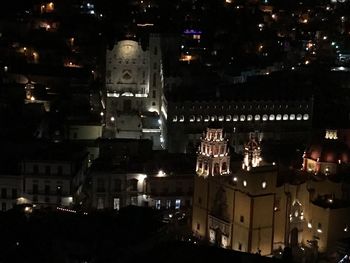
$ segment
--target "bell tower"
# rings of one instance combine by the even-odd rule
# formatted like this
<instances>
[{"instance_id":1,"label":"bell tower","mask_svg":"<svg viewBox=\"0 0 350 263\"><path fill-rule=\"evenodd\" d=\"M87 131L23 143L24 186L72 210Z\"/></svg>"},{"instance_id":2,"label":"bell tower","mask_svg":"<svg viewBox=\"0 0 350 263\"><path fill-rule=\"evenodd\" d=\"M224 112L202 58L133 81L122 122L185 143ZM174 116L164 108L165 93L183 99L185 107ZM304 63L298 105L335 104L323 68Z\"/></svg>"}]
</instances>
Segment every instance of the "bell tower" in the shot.
<instances>
[{"instance_id":1,"label":"bell tower","mask_svg":"<svg viewBox=\"0 0 350 263\"><path fill-rule=\"evenodd\" d=\"M227 145L228 140L223 137L223 129L217 126L212 125L208 127L206 131L201 138L201 144L197 156L196 171L197 175L205 177L210 176L215 176L229 174L230 172L230 160L229 151Z\"/></svg>"},{"instance_id":2,"label":"bell tower","mask_svg":"<svg viewBox=\"0 0 350 263\"><path fill-rule=\"evenodd\" d=\"M259 166L261 161L261 157L260 155L261 151L259 142L256 138L255 134L254 133L250 133L248 142L244 147L244 159L242 165L242 169L245 169L249 171L251 167L255 167Z\"/></svg>"}]
</instances>

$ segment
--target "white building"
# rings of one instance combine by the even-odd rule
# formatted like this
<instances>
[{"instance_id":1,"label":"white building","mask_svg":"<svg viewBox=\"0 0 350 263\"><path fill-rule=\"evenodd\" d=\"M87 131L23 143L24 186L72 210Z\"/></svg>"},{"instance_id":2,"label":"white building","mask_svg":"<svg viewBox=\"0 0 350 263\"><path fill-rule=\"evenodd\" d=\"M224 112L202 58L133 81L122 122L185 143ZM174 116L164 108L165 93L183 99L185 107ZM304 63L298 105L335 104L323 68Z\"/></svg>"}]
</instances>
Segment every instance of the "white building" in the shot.
<instances>
[{"instance_id":1,"label":"white building","mask_svg":"<svg viewBox=\"0 0 350 263\"><path fill-rule=\"evenodd\" d=\"M132 138L136 139L147 138L152 139L154 149L160 149L164 147L164 141L162 133L162 128L163 118L166 118L166 111L163 105L163 84L160 39L159 35L150 35L148 48L144 50L139 42L131 40L126 40L120 41L114 46L112 50L107 50L106 57L106 126L105 137L114 138Z\"/></svg>"},{"instance_id":2,"label":"white building","mask_svg":"<svg viewBox=\"0 0 350 263\"><path fill-rule=\"evenodd\" d=\"M31 203L34 205L46 207L51 206L55 207L60 206L68 207L79 202L82 195L82 188L87 173L88 163L88 152L84 148L76 147L64 147L56 145L51 145L51 147L46 147L31 156L26 157L22 163L23 182L24 188L21 197L23 202L18 203Z\"/></svg>"}]
</instances>

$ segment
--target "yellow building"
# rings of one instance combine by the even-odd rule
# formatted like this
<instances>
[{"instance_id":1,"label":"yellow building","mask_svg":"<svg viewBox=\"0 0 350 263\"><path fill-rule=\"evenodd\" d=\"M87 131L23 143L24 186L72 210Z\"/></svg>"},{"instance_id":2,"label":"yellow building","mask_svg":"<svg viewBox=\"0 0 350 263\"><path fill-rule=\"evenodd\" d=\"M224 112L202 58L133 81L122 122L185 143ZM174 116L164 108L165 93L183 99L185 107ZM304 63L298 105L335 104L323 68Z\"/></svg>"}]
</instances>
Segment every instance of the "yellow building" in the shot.
<instances>
[{"instance_id":1,"label":"yellow building","mask_svg":"<svg viewBox=\"0 0 350 263\"><path fill-rule=\"evenodd\" d=\"M195 179L193 205L192 230L195 236L225 248L266 255L274 254L272 253L287 246L293 247L293 251L305 251L305 249L324 251L333 249L338 239L349 236L348 225L350 221L350 213L349 196L345 195L348 184L338 178L323 176L305 171L295 171L293 178L278 184L279 171L274 164L262 164L260 156L260 143L251 137L245 148L242 170L234 174L230 173L228 148L223 137L223 130L217 127L209 127L201 143L197 159L197 175Z\"/></svg>"}]
</instances>

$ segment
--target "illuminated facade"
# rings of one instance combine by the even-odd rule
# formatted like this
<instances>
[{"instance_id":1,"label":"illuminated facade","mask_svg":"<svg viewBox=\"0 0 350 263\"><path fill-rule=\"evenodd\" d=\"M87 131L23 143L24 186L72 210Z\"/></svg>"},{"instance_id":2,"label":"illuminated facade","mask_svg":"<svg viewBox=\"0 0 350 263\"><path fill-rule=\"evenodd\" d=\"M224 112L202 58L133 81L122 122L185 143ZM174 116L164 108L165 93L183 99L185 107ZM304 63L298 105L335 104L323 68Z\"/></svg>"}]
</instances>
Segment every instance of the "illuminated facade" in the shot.
<instances>
[{"instance_id":1,"label":"illuminated facade","mask_svg":"<svg viewBox=\"0 0 350 263\"><path fill-rule=\"evenodd\" d=\"M349 236L350 205L349 184L344 180L337 180L332 177L324 177L303 171L295 170L293 179L278 183L277 179L281 175L276 165L260 164L260 166L253 166L249 169L243 169L234 174L230 173L216 176L203 176L198 170L195 178L193 204L192 229L194 235L200 239L204 239L213 244L224 248L265 255L278 254L285 246L292 247L293 255L300 256L314 255L318 251L334 251L337 240Z\"/></svg>"},{"instance_id":2,"label":"illuminated facade","mask_svg":"<svg viewBox=\"0 0 350 263\"><path fill-rule=\"evenodd\" d=\"M151 207L155 209L181 209L190 208L192 203L193 189L193 174L183 175L175 174L169 175L162 171L155 173L126 173L104 170L99 171L93 171L92 180L92 189L91 206L95 209L109 209L118 210L129 205Z\"/></svg>"},{"instance_id":3,"label":"illuminated facade","mask_svg":"<svg viewBox=\"0 0 350 263\"><path fill-rule=\"evenodd\" d=\"M228 138L232 139L231 142L234 146L236 152L243 152L244 146L243 142L251 131L260 131L259 139L264 138L283 139L291 141L299 140L303 141L310 130L312 125L312 119L313 99L307 100L248 100L232 100L182 101L168 101L168 120L167 124L168 140L168 149L172 152L186 152L188 144L192 143L196 144L199 140L203 130L212 122L219 122L227 133Z\"/></svg>"},{"instance_id":4,"label":"illuminated facade","mask_svg":"<svg viewBox=\"0 0 350 263\"><path fill-rule=\"evenodd\" d=\"M203 177L220 175L229 173L229 166L230 158L228 154L228 150L227 141L223 135L223 130L218 127L212 126L207 129L206 133L202 139L197 159L196 170L198 176L205 176Z\"/></svg>"},{"instance_id":5,"label":"illuminated facade","mask_svg":"<svg viewBox=\"0 0 350 263\"><path fill-rule=\"evenodd\" d=\"M244 158L242 166L242 169L246 169L248 170L252 167L256 167L260 165L261 159L260 152L261 152L260 148L260 144L258 140L255 136L253 132L252 134L251 132L249 141L244 147Z\"/></svg>"},{"instance_id":6,"label":"illuminated facade","mask_svg":"<svg viewBox=\"0 0 350 263\"><path fill-rule=\"evenodd\" d=\"M155 150L164 147L164 138L162 132L162 124L166 115L163 93L163 84L160 39L159 35L150 35L149 40L149 44L147 50L143 50L140 43L132 40L126 40L120 41L114 46L112 50L107 50L106 59L106 137L117 138L152 139Z\"/></svg>"}]
</instances>

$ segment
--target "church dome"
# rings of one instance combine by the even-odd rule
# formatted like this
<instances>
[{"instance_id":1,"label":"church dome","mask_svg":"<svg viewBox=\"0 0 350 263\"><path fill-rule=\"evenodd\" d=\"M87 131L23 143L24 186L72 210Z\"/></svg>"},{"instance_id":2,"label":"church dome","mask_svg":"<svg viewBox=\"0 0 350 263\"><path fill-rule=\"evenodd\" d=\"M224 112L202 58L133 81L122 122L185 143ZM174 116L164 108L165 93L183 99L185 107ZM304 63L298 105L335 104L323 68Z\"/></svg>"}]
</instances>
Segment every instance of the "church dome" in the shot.
<instances>
[{"instance_id":1,"label":"church dome","mask_svg":"<svg viewBox=\"0 0 350 263\"><path fill-rule=\"evenodd\" d=\"M320 162L335 163L346 163L344 164L350 163L350 151L347 145L343 142L338 140L332 139L323 139L313 143L306 149L304 157L310 159Z\"/></svg>"}]
</instances>

